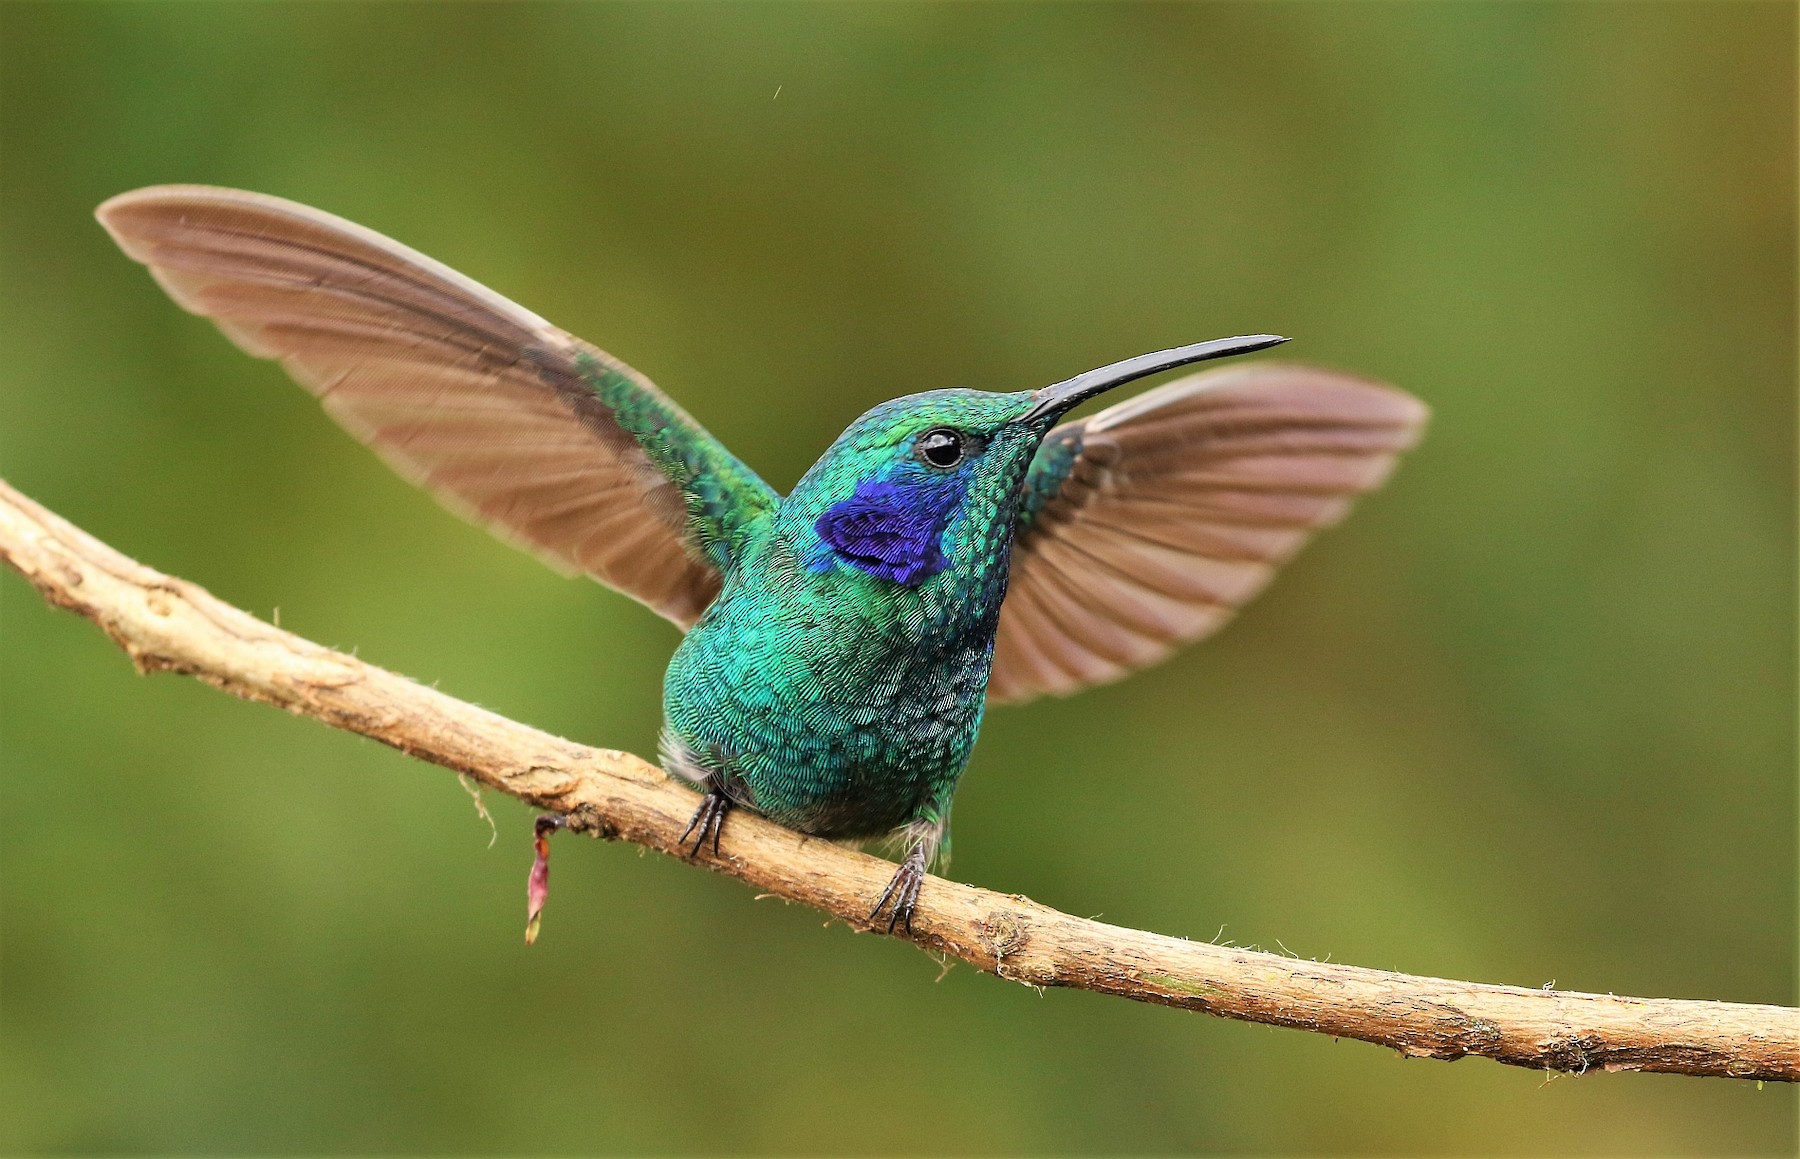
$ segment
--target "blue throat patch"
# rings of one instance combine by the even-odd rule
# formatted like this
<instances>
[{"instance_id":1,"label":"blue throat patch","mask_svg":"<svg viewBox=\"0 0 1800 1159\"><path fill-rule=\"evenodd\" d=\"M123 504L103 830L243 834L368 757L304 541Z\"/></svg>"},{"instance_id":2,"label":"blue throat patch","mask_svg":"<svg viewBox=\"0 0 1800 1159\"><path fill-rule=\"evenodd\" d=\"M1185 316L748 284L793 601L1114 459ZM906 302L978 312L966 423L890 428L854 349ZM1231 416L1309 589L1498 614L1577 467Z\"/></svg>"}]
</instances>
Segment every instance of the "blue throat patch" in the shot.
<instances>
[{"instance_id":1,"label":"blue throat patch","mask_svg":"<svg viewBox=\"0 0 1800 1159\"><path fill-rule=\"evenodd\" d=\"M831 506L814 524L818 535L842 560L871 575L912 587L949 566L941 548L941 537L965 488L948 482L936 485L912 486L868 478L858 483L854 495ZM819 561L823 571L830 561L826 558Z\"/></svg>"}]
</instances>

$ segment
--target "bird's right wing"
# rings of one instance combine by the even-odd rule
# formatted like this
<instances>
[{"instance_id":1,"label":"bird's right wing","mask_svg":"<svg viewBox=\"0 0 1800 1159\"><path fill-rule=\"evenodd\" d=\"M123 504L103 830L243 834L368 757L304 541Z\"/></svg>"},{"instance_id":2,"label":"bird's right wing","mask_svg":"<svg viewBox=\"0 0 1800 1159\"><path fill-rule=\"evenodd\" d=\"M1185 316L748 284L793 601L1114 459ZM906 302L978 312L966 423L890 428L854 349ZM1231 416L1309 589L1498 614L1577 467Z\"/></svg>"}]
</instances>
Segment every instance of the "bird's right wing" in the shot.
<instances>
[{"instance_id":1,"label":"bird's right wing","mask_svg":"<svg viewBox=\"0 0 1800 1159\"><path fill-rule=\"evenodd\" d=\"M278 359L342 426L457 513L540 556L565 573L583 572L620 590L684 628L693 623L717 594L737 533L779 501L767 485L637 371L464 276L377 233L313 208L265 195L205 186L158 186L118 195L100 206L96 216L128 255L144 264L180 306L210 319L253 356Z\"/></svg>"},{"instance_id":2,"label":"bird's right wing","mask_svg":"<svg viewBox=\"0 0 1800 1159\"><path fill-rule=\"evenodd\" d=\"M1428 415L1424 404L1391 387L1307 366L1259 363L1193 374L1051 431L1031 463L996 640L988 697L995 702L1016 702L1118 679L1221 627L1316 530L1341 519L1355 496L1381 484L1399 455L1418 439Z\"/></svg>"}]
</instances>

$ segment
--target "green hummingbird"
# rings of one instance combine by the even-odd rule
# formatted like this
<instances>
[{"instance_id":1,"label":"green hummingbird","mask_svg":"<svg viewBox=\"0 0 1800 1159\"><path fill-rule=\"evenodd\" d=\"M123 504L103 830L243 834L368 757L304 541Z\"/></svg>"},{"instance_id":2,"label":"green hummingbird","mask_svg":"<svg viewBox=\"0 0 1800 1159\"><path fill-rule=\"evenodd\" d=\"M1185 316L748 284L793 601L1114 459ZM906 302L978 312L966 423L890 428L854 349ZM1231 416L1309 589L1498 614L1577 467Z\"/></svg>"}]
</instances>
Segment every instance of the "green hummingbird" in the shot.
<instances>
[{"instance_id":1,"label":"green hummingbird","mask_svg":"<svg viewBox=\"0 0 1800 1159\"><path fill-rule=\"evenodd\" d=\"M951 800L989 704L1062 694L1122 677L1219 628L1315 530L1339 519L1354 496L1378 485L1424 427L1426 407L1397 389L1323 369L1262 363L1194 373L1077 421L1058 422L1081 402L1152 373L1283 343L1273 334L1228 338L1138 356L1032 391L935 390L882 403L853 422L786 496L781 496L639 372L450 268L363 227L295 202L229 189L175 184L125 192L97 208L98 220L183 308L211 319L248 354L280 360L342 426L450 508L570 573L584 573L636 599L686 631L665 675L662 763L704 794L682 843L717 854L727 812L745 807L800 832L844 840L898 838L900 866L869 915L908 928L928 867L948 849Z\"/></svg>"}]
</instances>

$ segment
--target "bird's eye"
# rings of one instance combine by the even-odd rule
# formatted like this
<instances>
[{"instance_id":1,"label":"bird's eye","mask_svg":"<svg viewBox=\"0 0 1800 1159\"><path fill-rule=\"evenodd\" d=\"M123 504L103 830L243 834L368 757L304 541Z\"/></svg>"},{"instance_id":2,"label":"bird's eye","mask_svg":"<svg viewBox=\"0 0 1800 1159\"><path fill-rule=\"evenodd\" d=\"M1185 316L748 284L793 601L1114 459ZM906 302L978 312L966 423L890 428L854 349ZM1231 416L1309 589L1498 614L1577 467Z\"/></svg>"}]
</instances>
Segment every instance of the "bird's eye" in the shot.
<instances>
[{"instance_id":1,"label":"bird's eye","mask_svg":"<svg viewBox=\"0 0 1800 1159\"><path fill-rule=\"evenodd\" d=\"M941 469L953 468L964 460L967 452L966 439L962 432L947 428L935 428L924 433L915 440L914 450L918 458L929 466Z\"/></svg>"}]
</instances>

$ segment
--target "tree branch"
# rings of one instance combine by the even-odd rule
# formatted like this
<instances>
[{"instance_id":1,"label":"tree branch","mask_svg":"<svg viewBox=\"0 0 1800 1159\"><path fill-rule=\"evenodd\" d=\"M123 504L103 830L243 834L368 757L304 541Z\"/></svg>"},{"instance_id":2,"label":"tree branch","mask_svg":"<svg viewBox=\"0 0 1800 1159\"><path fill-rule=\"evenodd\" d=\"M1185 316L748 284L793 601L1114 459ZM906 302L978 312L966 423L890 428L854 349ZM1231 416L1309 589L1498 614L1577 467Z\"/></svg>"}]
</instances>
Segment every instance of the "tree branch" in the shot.
<instances>
[{"instance_id":1,"label":"tree branch","mask_svg":"<svg viewBox=\"0 0 1800 1159\"><path fill-rule=\"evenodd\" d=\"M1078 919L1019 897L931 878L920 898L912 940L1007 979L1035 986L1064 986L1385 1045L1411 1056L1453 1059L1473 1054L1516 1066L1558 1071L1637 1070L1787 1081L1800 1080L1800 1010L1785 1007L1549 991L1426 978L1200 943ZM536 807L568 815L573 829L674 854L698 797L636 756L559 739L272 627L186 583L130 560L0 483L0 554L51 602L90 618L129 654L140 671L184 672L244 699L266 702L370 738L461 773ZM722 856L706 866L868 930L868 908L891 874L891 864L738 812L726 830Z\"/></svg>"}]
</instances>

